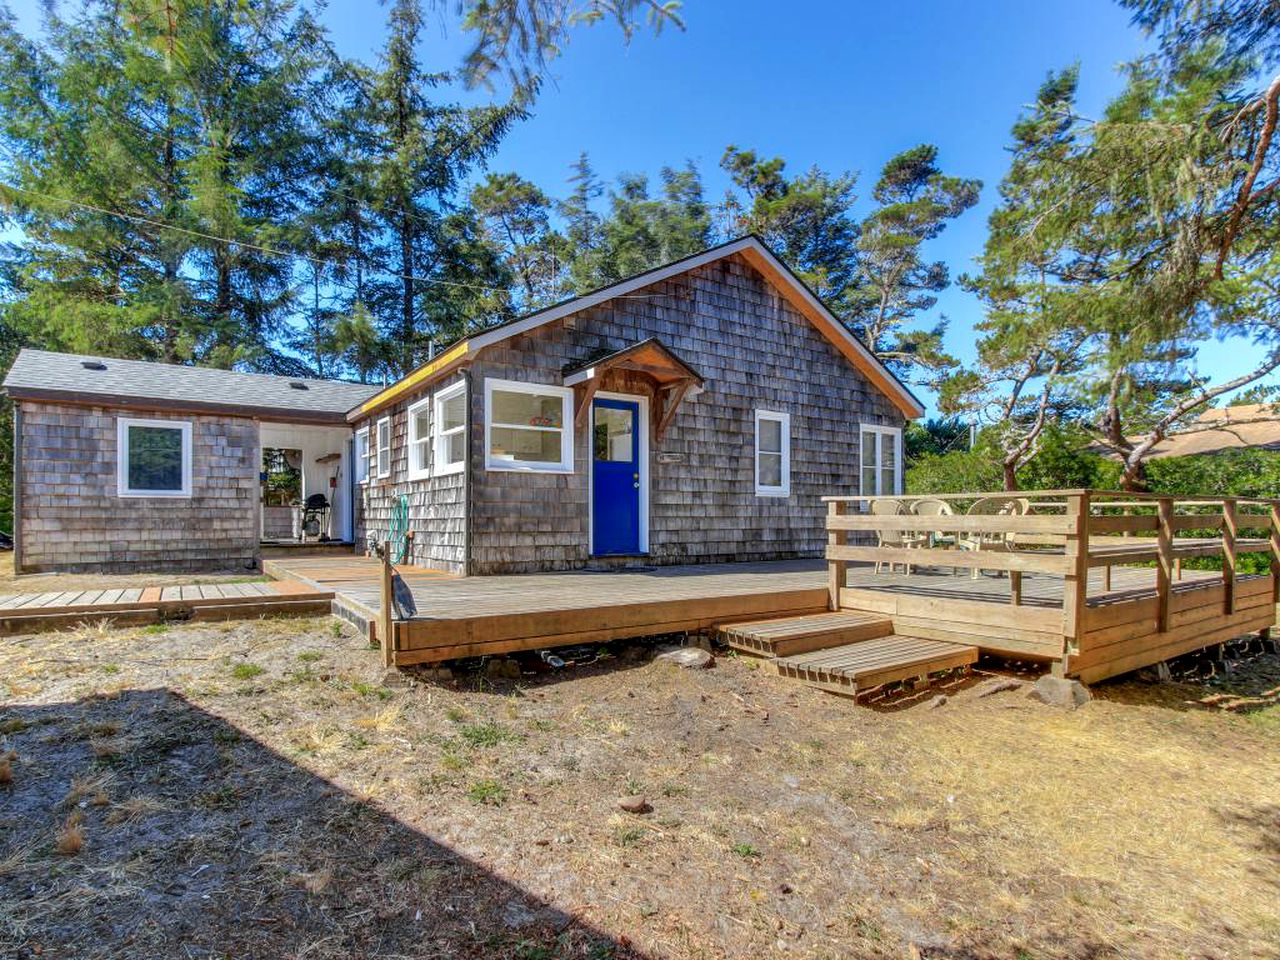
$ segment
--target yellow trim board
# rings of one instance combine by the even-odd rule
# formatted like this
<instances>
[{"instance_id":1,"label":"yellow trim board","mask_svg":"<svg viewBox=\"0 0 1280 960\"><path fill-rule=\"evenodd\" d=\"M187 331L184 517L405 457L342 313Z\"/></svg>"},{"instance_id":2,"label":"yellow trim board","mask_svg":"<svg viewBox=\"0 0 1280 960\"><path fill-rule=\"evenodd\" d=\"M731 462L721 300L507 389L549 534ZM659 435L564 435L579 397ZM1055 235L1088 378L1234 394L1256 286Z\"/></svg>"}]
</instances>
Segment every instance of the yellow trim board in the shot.
<instances>
[{"instance_id":1,"label":"yellow trim board","mask_svg":"<svg viewBox=\"0 0 1280 960\"><path fill-rule=\"evenodd\" d=\"M429 362L421 366L400 380L390 385L366 401L358 408L361 416L368 415L400 397L411 389L465 358L469 351L469 341L462 341Z\"/></svg>"}]
</instances>

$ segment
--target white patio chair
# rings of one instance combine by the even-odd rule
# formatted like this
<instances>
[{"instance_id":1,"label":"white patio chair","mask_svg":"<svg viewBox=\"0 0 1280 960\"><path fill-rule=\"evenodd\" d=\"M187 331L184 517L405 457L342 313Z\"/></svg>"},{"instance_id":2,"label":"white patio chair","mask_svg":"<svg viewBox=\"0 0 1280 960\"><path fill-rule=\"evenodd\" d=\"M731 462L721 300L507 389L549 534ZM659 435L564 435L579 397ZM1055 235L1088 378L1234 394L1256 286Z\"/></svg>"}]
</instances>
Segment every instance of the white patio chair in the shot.
<instances>
[{"instance_id":1,"label":"white patio chair","mask_svg":"<svg viewBox=\"0 0 1280 960\"><path fill-rule=\"evenodd\" d=\"M1030 501L1025 498L1010 496L982 498L974 502L966 513L971 516L1023 516L1030 512ZM959 536L958 545L963 549L974 551L1006 550L1011 551L1016 548L1015 532L982 533L976 532L968 532ZM977 579L981 571L975 567L972 571L972 579Z\"/></svg>"},{"instance_id":2,"label":"white patio chair","mask_svg":"<svg viewBox=\"0 0 1280 960\"><path fill-rule=\"evenodd\" d=\"M897 530L882 530L876 529L877 547L904 548L919 547L925 539L913 532ZM902 501L892 498L877 498L869 502L869 513L878 516L900 516L908 513ZM874 570L879 575L885 562L889 563L889 572L893 573L897 561L877 561ZM911 571L909 563L903 562L904 572L909 575Z\"/></svg>"}]
</instances>

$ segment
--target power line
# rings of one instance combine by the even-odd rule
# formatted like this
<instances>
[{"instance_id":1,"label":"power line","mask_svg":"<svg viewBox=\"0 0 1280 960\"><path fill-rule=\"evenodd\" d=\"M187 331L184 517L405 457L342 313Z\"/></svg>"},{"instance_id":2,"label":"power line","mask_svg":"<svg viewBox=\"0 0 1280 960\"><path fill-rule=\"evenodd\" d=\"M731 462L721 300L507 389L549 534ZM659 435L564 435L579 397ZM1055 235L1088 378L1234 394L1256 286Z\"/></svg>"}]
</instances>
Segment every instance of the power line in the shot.
<instances>
[{"instance_id":1,"label":"power line","mask_svg":"<svg viewBox=\"0 0 1280 960\"><path fill-rule=\"evenodd\" d=\"M59 197L23 187L0 183L0 188L130 221L172 231L194 237L279 257L304 260L318 265L336 268L342 266L334 261L299 252L285 251L246 241L223 237L201 231L179 226L141 215L124 213L82 201ZM399 279L431 285L456 287L481 292L505 292L505 288L486 286L399 273L376 267L369 267L368 271Z\"/></svg>"}]
</instances>

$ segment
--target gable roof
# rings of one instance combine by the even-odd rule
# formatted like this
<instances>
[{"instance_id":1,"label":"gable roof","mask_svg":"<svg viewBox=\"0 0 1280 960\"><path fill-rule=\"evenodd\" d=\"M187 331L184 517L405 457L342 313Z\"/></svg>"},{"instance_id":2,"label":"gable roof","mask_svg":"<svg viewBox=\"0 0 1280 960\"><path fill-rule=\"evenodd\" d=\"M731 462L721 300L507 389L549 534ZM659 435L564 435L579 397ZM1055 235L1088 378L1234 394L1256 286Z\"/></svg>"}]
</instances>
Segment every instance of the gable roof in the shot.
<instances>
[{"instance_id":1,"label":"gable roof","mask_svg":"<svg viewBox=\"0 0 1280 960\"><path fill-rule=\"evenodd\" d=\"M13 398L170 409L199 412L223 412L293 421L345 423L345 412L377 392L381 387L340 381L295 378L153 362L25 349L18 354L2 385Z\"/></svg>"},{"instance_id":2,"label":"gable roof","mask_svg":"<svg viewBox=\"0 0 1280 960\"><path fill-rule=\"evenodd\" d=\"M658 282L737 254L756 269L804 316L909 419L924 415L924 406L812 292L757 236L748 235L559 303L461 339L428 362L351 410L348 419L360 419L398 399L422 384L455 369L484 348Z\"/></svg>"},{"instance_id":3,"label":"gable roof","mask_svg":"<svg viewBox=\"0 0 1280 960\"><path fill-rule=\"evenodd\" d=\"M1149 459L1157 459L1213 453L1233 449L1256 448L1272 450L1280 449L1280 409L1269 404L1251 404L1208 409L1199 416L1190 430L1176 434L1157 443L1148 455Z\"/></svg>"}]
</instances>

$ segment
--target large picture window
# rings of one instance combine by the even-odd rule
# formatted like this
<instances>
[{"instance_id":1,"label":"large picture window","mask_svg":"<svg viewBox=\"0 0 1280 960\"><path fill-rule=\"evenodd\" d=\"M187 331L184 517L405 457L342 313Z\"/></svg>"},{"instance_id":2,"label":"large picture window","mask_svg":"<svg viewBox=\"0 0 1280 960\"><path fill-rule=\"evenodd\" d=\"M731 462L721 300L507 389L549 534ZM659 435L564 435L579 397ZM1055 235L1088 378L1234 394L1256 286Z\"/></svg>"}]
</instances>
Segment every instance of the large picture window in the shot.
<instances>
[{"instance_id":1,"label":"large picture window","mask_svg":"<svg viewBox=\"0 0 1280 960\"><path fill-rule=\"evenodd\" d=\"M409 479L424 479L430 475L431 403L427 397L408 407L408 470L407 475Z\"/></svg>"},{"instance_id":2,"label":"large picture window","mask_svg":"<svg viewBox=\"0 0 1280 960\"><path fill-rule=\"evenodd\" d=\"M563 472L573 472L572 393L571 389L510 381L487 379L485 413L486 443L486 464L488 469Z\"/></svg>"},{"instance_id":3,"label":"large picture window","mask_svg":"<svg viewBox=\"0 0 1280 960\"><path fill-rule=\"evenodd\" d=\"M864 424L861 428L861 462L860 493L865 496L895 495L901 493L901 455L902 431L898 428Z\"/></svg>"},{"instance_id":4,"label":"large picture window","mask_svg":"<svg viewBox=\"0 0 1280 960\"><path fill-rule=\"evenodd\" d=\"M118 495L122 497L190 497L192 488L192 428L190 422L180 421L133 419L119 418L118 423Z\"/></svg>"},{"instance_id":5,"label":"large picture window","mask_svg":"<svg viewBox=\"0 0 1280 960\"><path fill-rule=\"evenodd\" d=\"M435 439L433 444L437 475L456 473L464 469L466 458L466 429L467 417L465 383L460 382L436 393L434 401Z\"/></svg>"},{"instance_id":6,"label":"large picture window","mask_svg":"<svg viewBox=\"0 0 1280 960\"><path fill-rule=\"evenodd\" d=\"M790 496L790 417L785 413L757 410L755 414L755 493L760 496Z\"/></svg>"}]
</instances>

